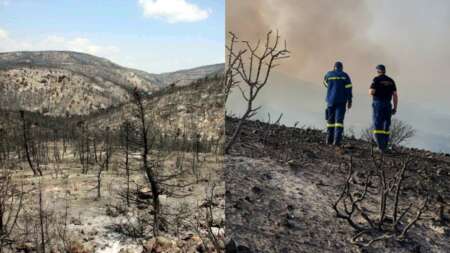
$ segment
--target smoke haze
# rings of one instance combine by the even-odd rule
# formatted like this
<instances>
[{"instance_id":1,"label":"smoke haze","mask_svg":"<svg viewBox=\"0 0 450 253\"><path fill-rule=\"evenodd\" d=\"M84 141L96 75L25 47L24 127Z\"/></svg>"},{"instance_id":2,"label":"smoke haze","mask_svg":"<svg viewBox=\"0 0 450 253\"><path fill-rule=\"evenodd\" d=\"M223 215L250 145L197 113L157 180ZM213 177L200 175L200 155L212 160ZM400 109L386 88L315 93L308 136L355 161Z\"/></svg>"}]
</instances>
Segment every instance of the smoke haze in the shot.
<instances>
[{"instance_id":1,"label":"smoke haze","mask_svg":"<svg viewBox=\"0 0 450 253\"><path fill-rule=\"evenodd\" d=\"M370 99L367 95L368 88L375 74L375 65L382 63L386 65L388 73L397 83L400 96L399 114L395 116L406 121L418 130L417 146L450 152L450 134L448 130L450 126L450 80L447 76L447 72L450 68L450 1L444 0L425 1L421 0L339 0L227 0L227 31L234 31L241 39L253 41L263 38L268 30L278 30L282 38L286 40L292 57L287 60L283 60L277 70L279 77L271 79L271 83L266 87L265 97L260 99L260 105L272 112L285 112L284 121L288 123L304 120L301 124L321 127L318 122L322 123L325 91L322 86L323 77L336 60L343 61L345 71L349 73L353 80L355 105L361 107L353 109L354 113L348 116L348 122L357 129L370 123ZM263 110L259 118L266 118L267 111ZM307 95L315 90L314 99ZM301 104L301 108L291 108L297 104ZM309 117L299 117L300 113ZM297 97L285 94L298 94ZM307 89L312 85L315 89ZM439 140L439 146L434 140ZM230 106L236 110L235 105Z\"/></svg>"},{"instance_id":2,"label":"smoke haze","mask_svg":"<svg viewBox=\"0 0 450 253\"><path fill-rule=\"evenodd\" d=\"M280 66L280 71L299 78L320 84L325 71L330 70L337 59L343 61L345 69L353 78L357 88L366 91L375 73L374 68L379 62L387 65L389 74L394 77L397 83L407 85L407 95L422 96L427 103L436 96L446 100L440 89L446 89L448 94L450 79L441 77L450 67L450 2L446 0L425 1L421 0L379 0L375 1L365 0L253 0L228 0L227 5L227 31L233 31L243 39L254 41L263 37L268 30L279 30L280 35L286 40L292 56ZM450 106L450 102L445 104Z\"/></svg>"},{"instance_id":3,"label":"smoke haze","mask_svg":"<svg viewBox=\"0 0 450 253\"><path fill-rule=\"evenodd\" d=\"M245 0L241 1L227 1L227 30L234 32L243 39L254 41L264 36L268 30L278 30L283 39L287 41L288 48L291 52L291 58L283 63L279 70L288 74L297 76L309 81L320 80L324 74L323 72L330 69L336 60L342 60L346 69L352 70L359 79L367 79L366 74L361 74L373 72L374 64L382 60L388 65L393 65L381 48L370 40L367 28L372 22L372 14L363 0L352 0L340 1L337 5L335 0L285 0L281 1L273 0Z\"/></svg>"}]
</instances>

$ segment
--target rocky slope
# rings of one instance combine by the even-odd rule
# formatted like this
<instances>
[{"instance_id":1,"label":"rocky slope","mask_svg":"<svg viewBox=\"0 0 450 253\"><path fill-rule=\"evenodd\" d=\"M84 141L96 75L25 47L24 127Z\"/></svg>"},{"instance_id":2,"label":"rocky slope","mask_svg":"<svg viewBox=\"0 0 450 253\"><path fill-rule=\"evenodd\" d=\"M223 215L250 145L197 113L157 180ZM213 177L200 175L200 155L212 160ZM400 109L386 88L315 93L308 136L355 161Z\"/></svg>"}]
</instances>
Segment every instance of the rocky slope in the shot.
<instances>
[{"instance_id":1,"label":"rocky slope","mask_svg":"<svg viewBox=\"0 0 450 253\"><path fill-rule=\"evenodd\" d=\"M405 216L408 222L413 219L418 207L429 191L430 198L427 208L416 225L409 231L404 241L382 240L366 248L360 248L349 242L355 232L345 220L337 219L332 204L338 197L346 180L347 171L343 165L352 159L353 169L352 182L361 182L361 178L374 168L374 164L370 144L354 138L346 138L344 147L340 149L324 145L325 136L323 132L318 130L293 128L253 121L244 122L242 133L239 140L225 159L226 201L226 235L233 242L228 245L229 252L450 252L450 230L449 226L450 210L450 187L448 183L450 179L450 155L434 153L422 150L399 148L395 153L383 157L385 163L391 165L399 164L409 157L413 161L407 169L400 200L400 207L403 211L412 202L412 213ZM377 215L378 205L375 188L370 188L370 197L361 204L372 218ZM236 119L226 118L227 138L238 124ZM438 210L442 210L443 220L437 219ZM381 159L380 154L374 154L375 159ZM388 175L396 171L387 170Z\"/></svg>"},{"instance_id":2,"label":"rocky slope","mask_svg":"<svg viewBox=\"0 0 450 253\"><path fill-rule=\"evenodd\" d=\"M224 129L224 100L220 78L212 78L207 80L201 80L191 84L179 87L167 87L151 95L144 100L144 105L147 117L147 121L160 131L169 136L176 136L187 135L187 139L191 139L193 135L197 135L201 140L208 141L217 141L223 137ZM120 107L89 116L88 124L97 128L103 128L107 126L113 129L117 129L125 120L132 121L137 121L136 114L136 105L132 102L128 102Z\"/></svg>"},{"instance_id":3,"label":"rocky slope","mask_svg":"<svg viewBox=\"0 0 450 253\"><path fill-rule=\"evenodd\" d=\"M29 188L37 185L38 180L44 185L43 190L48 207L57 219L65 210L63 205L68 198L70 203L68 225L68 229L74 249L69 252L108 252L112 253L125 252L213 252L211 243L208 244L206 227L202 223L207 205L206 188L216 185L213 204L215 220L213 229L219 238L223 238L224 208L224 185L222 165L223 161L219 142L223 139L224 125L224 107L221 76L202 78L190 83L164 86L148 93L142 92L147 121L150 125L149 134L156 130L167 135L187 135L190 139L194 134L214 145L218 149L208 148L218 153L190 153L191 143L174 147L175 152L168 152L164 148L160 151L167 163L158 173L181 166L189 166L189 172L181 177L179 182L166 182L175 185L184 182L190 182L189 187L177 191L180 195L173 198L167 191L160 199L165 212L172 214L181 206L190 205L182 211L183 221L173 221L172 217L180 217L173 215L167 215L170 226L159 238L151 238L151 232L147 226L144 235L136 239L129 235L127 228L133 229L140 226L136 217L143 217L150 214L146 206L133 206L122 213L113 208L122 205L118 195L126 188L126 177L123 170L123 151L120 146L115 147L110 170L102 173L102 199L96 199L93 188L98 182L94 180L100 167L91 159L90 172L86 175L80 173L81 167L77 148L80 140L79 127L81 122L89 126L90 141L91 145L98 145L101 136L97 136L97 144L93 144L94 140L93 136L106 128L117 130L124 121L137 121L135 104L130 99L112 107L91 111L86 115L54 116L50 113L26 112L25 117L30 125L31 136L51 137L49 143L53 141L54 133L69 137L63 141L68 146L61 160L53 162L53 154L48 162L43 164L44 176L40 178L32 177L30 169L20 170L16 173L18 180L25 179ZM10 150L23 145L18 140L22 140L20 112L0 109L0 139L8 141L0 142L0 160L3 150ZM140 154L134 151L130 157L130 166L132 170L132 188L148 183L140 168ZM18 240L26 242L10 252L22 251L35 252L37 247L25 237ZM26 201L28 210L36 210L36 197L31 195ZM204 75L201 69L196 69L194 74L187 71L185 75ZM44 96L32 88L30 97ZM184 147L188 147L189 151L179 153ZM157 147L151 152L154 156L158 152ZM59 239L54 239L52 243L60 243ZM25 164L19 168L29 168ZM142 220L151 220L150 216ZM50 225L57 229L58 225Z\"/></svg>"},{"instance_id":4,"label":"rocky slope","mask_svg":"<svg viewBox=\"0 0 450 253\"><path fill-rule=\"evenodd\" d=\"M213 79L201 80L189 85L177 87L166 87L144 98L143 102L147 121L154 133L162 134L170 139L175 138L179 140L193 141L197 140L203 145L207 145L208 150L212 148L221 150L225 130L224 117L224 106L221 79ZM58 132L68 134L76 130L79 122L85 122L92 131L97 132L109 128L114 131L118 131L123 122L127 121L138 127L140 124L137 117L137 106L131 101L118 106L86 115L63 117L27 112L26 117L28 121L43 128L50 132L58 128ZM0 110L0 138L4 133L14 140L14 135L20 134L21 122L18 112L14 111ZM2 131L6 129L13 129L13 131Z\"/></svg>"},{"instance_id":5,"label":"rocky slope","mask_svg":"<svg viewBox=\"0 0 450 253\"><path fill-rule=\"evenodd\" d=\"M45 51L41 52L22 52L0 53L0 107L4 109L15 110L21 109L40 112L52 115L63 115L68 114L85 115L99 110L117 106L130 100L129 91L136 87L149 93L157 91L174 83L179 86L188 84L193 81L206 76L220 75L223 70L223 64L212 65L193 69L161 74L150 74L143 71L126 68L113 63L105 59L81 53L61 51Z\"/></svg>"}]
</instances>

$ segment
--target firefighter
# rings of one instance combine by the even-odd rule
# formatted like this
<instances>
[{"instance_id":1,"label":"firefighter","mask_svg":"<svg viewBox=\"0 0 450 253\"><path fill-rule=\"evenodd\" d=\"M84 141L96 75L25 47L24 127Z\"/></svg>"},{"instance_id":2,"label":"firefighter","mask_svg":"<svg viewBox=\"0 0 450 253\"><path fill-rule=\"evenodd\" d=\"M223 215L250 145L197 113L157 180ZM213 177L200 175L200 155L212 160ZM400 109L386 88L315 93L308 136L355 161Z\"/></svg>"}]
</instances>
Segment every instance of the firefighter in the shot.
<instances>
[{"instance_id":1,"label":"firefighter","mask_svg":"<svg viewBox=\"0 0 450 253\"><path fill-rule=\"evenodd\" d=\"M342 62L336 62L334 65L334 70L328 72L324 78L324 84L327 89L326 101L327 103L326 113L327 129L327 135L326 144L333 144L337 146L341 145L344 127L344 119L346 110L352 108L352 83L348 74L343 71L343 66Z\"/></svg>"},{"instance_id":2,"label":"firefighter","mask_svg":"<svg viewBox=\"0 0 450 253\"><path fill-rule=\"evenodd\" d=\"M391 116L397 113L398 97L395 81L386 75L386 69L384 65L378 65L376 68L378 75L374 78L369 90L369 94L373 97L373 101L372 105L373 109L373 134L378 147L381 152L387 152L390 134ZM393 104L390 102L393 101Z\"/></svg>"}]
</instances>

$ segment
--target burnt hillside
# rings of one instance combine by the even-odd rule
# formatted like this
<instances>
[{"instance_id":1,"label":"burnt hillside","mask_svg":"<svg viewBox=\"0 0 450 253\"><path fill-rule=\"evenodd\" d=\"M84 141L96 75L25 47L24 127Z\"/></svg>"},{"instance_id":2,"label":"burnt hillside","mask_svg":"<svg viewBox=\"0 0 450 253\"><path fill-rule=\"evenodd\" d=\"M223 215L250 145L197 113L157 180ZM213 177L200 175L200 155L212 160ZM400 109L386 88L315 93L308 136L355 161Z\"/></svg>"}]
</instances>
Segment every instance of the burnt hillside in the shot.
<instances>
[{"instance_id":1,"label":"burnt hillside","mask_svg":"<svg viewBox=\"0 0 450 253\"><path fill-rule=\"evenodd\" d=\"M254 121L248 121L244 123L240 137L226 158L226 196L227 236L238 244L249 248L251 252L450 252L450 232L448 220L450 216L450 155L433 153L428 151L398 147L395 153L383 156L372 152L371 143L352 138L345 138L343 149L324 145L325 133L319 130L294 128ZM411 202L412 206L405 218L405 225L412 221L422 201L429 195L427 207L420 219L409 231L404 241L390 240L380 240L369 247L361 248L353 245L350 241L355 232L343 219L337 219L336 214L332 207L341 192L348 173L344 164L350 164L350 159L354 173L351 178L352 183L362 185L361 180L381 162L386 168L387 177L394 175L405 161L409 161L402 185L399 206L404 211ZM376 181L370 181L369 196L361 205L371 218L376 216L378 207ZM227 137L231 135L238 122L235 118L226 118ZM364 219L356 222L364 223Z\"/></svg>"},{"instance_id":2,"label":"burnt hillside","mask_svg":"<svg viewBox=\"0 0 450 253\"><path fill-rule=\"evenodd\" d=\"M145 107L146 117L153 130L162 134L168 139L176 138L182 140L196 141L211 148L219 148L223 140L224 124L223 94L220 77L200 79L188 85L180 86L171 86L163 88L158 91L145 96L143 102ZM137 123L136 112L136 105L132 102L127 102L115 107L112 107L85 115L51 116L35 112L25 111L26 123L34 126L33 131L42 136L55 136L67 138L76 138L79 124L83 121L93 133L109 128L118 133L121 126L125 121ZM5 138L4 144L8 145L22 139L21 133L22 121L18 111L0 109L0 137Z\"/></svg>"},{"instance_id":3,"label":"burnt hillside","mask_svg":"<svg viewBox=\"0 0 450 253\"><path fill-rule=\"evenodd\" d=\"M33 51L31 52L20 52L0 53L0 108L10 110L26 110L54 116L77 115L85 115L121 105L130 101L130 93L135 87L148 93L153 93L172 85L181 86L188 85L196 80L206 77L212 77L223 73L223 64L218 64L200 67L168 73L156 74L148 73L143 71L120 66L106 59L87 54L67 51Z\"/></svg>"}]
</instances>

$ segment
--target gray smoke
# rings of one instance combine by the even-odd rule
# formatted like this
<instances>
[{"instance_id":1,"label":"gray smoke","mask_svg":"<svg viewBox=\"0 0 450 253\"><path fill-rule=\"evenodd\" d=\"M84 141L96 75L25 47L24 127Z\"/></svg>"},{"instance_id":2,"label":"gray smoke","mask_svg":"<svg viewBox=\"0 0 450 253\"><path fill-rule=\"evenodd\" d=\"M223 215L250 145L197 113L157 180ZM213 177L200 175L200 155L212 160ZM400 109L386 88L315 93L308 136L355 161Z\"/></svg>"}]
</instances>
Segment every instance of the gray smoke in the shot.
<instances>
[{"instance_id":1,"label":"gray smoke","mask_svg":"<svg viewBox=\"0 0 450 253\"><path fill-rule=\"evenodd\" d=\"M337 60L343 60L346 70L356 73L373 73L374 65L382 61L386 64L392 66L394 62L387 58L381 47L372 42L368 38L367 29L372 21L372 14L364 1L358 0L346 0L342 1L330 0L242 0L238 1L227 1L227 30L235 32L243 39L250 40L256 40L263 37L268 30L279 30L280 34L287 42L288 47L292 53L291 58L282 64L280 71L311 81L320 81L325 71L331 69L333 63ZM362 78L368 78L362 75L358 75Z\"/></svg>"},{"instance_id":2,"label":"gray smoke","mask_svg":"<svg viewBox=\"0 0 450 253\"><path fill-rule=\"evenodd\" d=\"M315 83L320 84L324 73L331 68L336 59L343 61L345 69L352 77L357 90L365 92L375 73L375 66L380 63L387 65L389 75L392 75L399 85L402 95L411 100L427 103L429 107L450 105L446 95L449 91L450 79L443 76L450 68L450 1L446 0L425 1L421 0L309 0L227 0L227 31L233 31L246 40L255 40L263 38L268 30L278 30L292 52L291 58L283 62L279 68L282 73Z\"/></svg>"},{"instance_id":3,"label":"gray smoke","mask_svg":"<svg viewBox=\"0 0 450 253\"><path fill-rule=\"evenodd\" d=\"M370 120L370 98L366 92L375 73L375 66L380 63L387 65L389 75L396 80L400 96L399 112L396 117L409 123L418 131L417 146L450 152L448 127L450 123L450 101L448 97L450 93L450 79L447 74L450 69L450 1L446 0L313 0L227 0L227 30L237 33L242 39L255 40L263 38L268 30L278 30L292 52L291 58L283 62L271 79L271 84L265 88L258 103L265 109L258 117L265 118L268 111L274 114L284 113L285 123L291 123L301 119L305 125L317 123L319 127L323 124L322 112L325 89L320 87L324 73L331 68L335 60L343 60L345 69L352 77L355 89L354 108L348 117L349 124L357 129L368 125ZM240 96L234 101L241 101ZM236 111L239 106L233 106Z\"/></svg>"}]
</instances>

